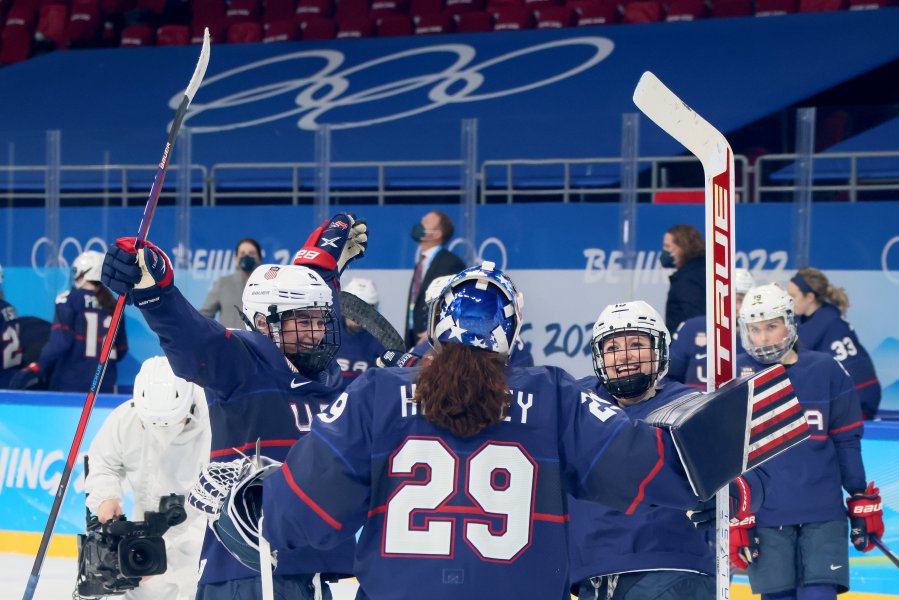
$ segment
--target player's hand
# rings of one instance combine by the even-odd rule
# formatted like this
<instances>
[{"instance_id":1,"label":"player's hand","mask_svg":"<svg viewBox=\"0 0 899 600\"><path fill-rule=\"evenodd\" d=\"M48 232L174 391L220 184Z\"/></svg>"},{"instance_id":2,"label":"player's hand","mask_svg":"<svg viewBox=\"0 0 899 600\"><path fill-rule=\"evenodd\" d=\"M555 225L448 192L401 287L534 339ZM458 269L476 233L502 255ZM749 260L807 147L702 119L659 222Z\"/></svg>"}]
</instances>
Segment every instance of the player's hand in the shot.
<instances>
[{"instance_id":1,"label":"player's hand","mask_svg":"<svg viewBox=\"0 0 899 600\"><path fill-rule=\"evenodd\" d=\"M751 490L747 481L742 477L738 477L728 485L729 505L729 517L741 520L751 517ZM716 509L716 498L712 498L699 504L691 510L687 511L687 517L695 527L702 529L715 527Z\"/></svg>"},{"instance_id":2,"label":"player's hand","mask_svg":"<svg viewBox=\"0 0 899 600\"><path fill-rule=\"evenodd\" d=\"M102 283L119 294L129 294L137 307L145 306L157 301L163 292L170 289L175 275L166 253L147 240L139 251L135 247L136 238L127 237L119 239L109 247L103 262Z\"/></svg>"},{"instance_id":3,"label":"player's hand","mask_svg":"<svg viewBox=\"0 0 899 600\"><path fill-rule=\"evenodd\" d=\"M39 388L44 384L45 379L38 363L33 362L15 373L12 377L8 385L10 390L29 390Z\"/></svg>"},{"instance_id":4,"label":"player's hand","mask_svg":"<svg viewBox=\"0 0 899 600\"><path fill-rule=\"evenodd\" d=\"M416 354L405 352L405 353L393 350L388 350L376 359L376 363L379 368L396 367L406 368L416 366L422 366L422 357Z\"/></svg>"},{"instance_id":5,"label":"player's hand","mask_svg":"<svg viewBox=\"0 0 899 600\"><path fill-rule=\"evenodd\" d=\"M733 566L740 569L746 570L751 563L759 557L759 540L756 529L755 515L751 514L743 519L733 518L730 521L730 559Z\"/></svg>"},{"instance_id":6,"label":"player's hand","mask_svg":"<svg viewBox=\"0 0 899 600\"><path fill-rule=\"evenodd\" d=\"M312 266L341 273L349 262L363 255L367 247L367 225L364 220L356 220L352 215L345 213L339 213L324 223L311 234L304 245L295 255L293 265Z\"/></svg>"},{"instance_id":7,"label":"player's hand","mask_svg":"<svg viewBox=\"0 0 899 600\"><path fill-rule=\"evenodd\" d=\"M114 499L107 499L100 504L97 510L97 518L102 524L124 514L122 508L119 502Z\"/></svg>"},{"instance_id":8,"label":"player's hand","mask_svg":"<svg viewBox=\"0 0 899 600\"><path fill-rule=\"evenodd\" d=\"M871 539L872 535L882 539L884 532L882 501L879 495L879 489L871 481L863 492L857 492L847 499L848 512L850 523L850 540L856 549L863 552L867 552L874 548L874 543Z\"/></svg>"}]
</instances>

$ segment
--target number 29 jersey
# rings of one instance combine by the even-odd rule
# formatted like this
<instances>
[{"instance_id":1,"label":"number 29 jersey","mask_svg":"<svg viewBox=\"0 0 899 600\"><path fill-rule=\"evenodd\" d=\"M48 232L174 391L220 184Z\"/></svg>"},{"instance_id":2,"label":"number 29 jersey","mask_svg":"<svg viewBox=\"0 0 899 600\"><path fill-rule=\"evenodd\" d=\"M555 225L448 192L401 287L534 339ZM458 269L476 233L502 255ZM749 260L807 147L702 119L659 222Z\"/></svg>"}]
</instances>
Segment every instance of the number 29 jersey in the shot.
<instances>
[{"instance_id":1,"label":"number 29 jersey","mask_svg":"<svg viewBox=\"0 0 899 600\"><path fill-rule=\"evenodd\" d=\"M360 583L360 598L378 599L420 597L435 600L494 600L498 597L568 599L567 494L600 501L625 513L644 503L686 508L695 501L667 433L640 423L631 422L623 412L577 384L566 372L553 367L507 368L511 404L504 421L464 439L427 421L412 400L417 369L379 369L367 371L314 420L311 434L293 446L282 469L264 481L264 535L276 549L306 544L326 549L362 529L356 550L354 572Z\"/></svg>"}]
</instances>

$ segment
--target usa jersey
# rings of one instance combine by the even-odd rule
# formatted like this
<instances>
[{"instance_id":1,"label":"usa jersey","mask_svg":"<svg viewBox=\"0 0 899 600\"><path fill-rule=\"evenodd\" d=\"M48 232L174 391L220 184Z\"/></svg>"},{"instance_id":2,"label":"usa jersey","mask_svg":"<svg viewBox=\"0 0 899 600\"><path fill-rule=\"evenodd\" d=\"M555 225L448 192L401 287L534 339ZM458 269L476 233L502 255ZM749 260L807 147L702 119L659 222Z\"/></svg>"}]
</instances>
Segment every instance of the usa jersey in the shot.
<instances>
[{"instance_id":1,"label":"usa jersey","mask_svg":"<svg viewBox=\"0 0 899 600\"><path fill-rule=\"evenodd\" d=\"M670 439L662 430L631 422L621 410L582 388L565 372L555 367L507 368L511 405L504 421L463 439L425 420L412 400L418 368L369 369L336 401L314 420L312 432L292 448L283 467L264 481L264 535L276 549L308 544L326 549L352 536L364 525L357 546L354 573L360 582L360 598L407 598L410 594L431 600L495 600L499 597L568 600L567 494L593 499L625 512L646 504L688 507L695 501Z\"/></svg>"},{"instance_id":2,"label":"usa jersey","mask_svg":"<svg viewBox=\"0 0 899 600\"><path fill-rule=\"evenodd\" d=\"M508 362L509 366L522 367L530 367L534 366L534 359L529 347L529 345L525 345L519 338L511 351ZM411 353L421 356L425 356L429 353L433 354L433 349L431 345L428 341L423 341L412 348Z\"/></svg>"},{"instance_id":3,"label":"usa jersey","mask_svg":"<svg viewBox=\"0 0 899 600\"><path fill-rule=\"evenodd\" d=\"M847 519L840 486L850 493L864 490L867 481L861 455L861 439L863 435L863 421L858 397L851 380L843 367L828 354L800 349L797 363L785 365L788 375L807 420L811 438L764 463L771 482L765 487L764 501L756 514L757 525L767 527ZM744 354L736 358L741 375L755 373L769 367Z\"/></svg>"},{"instance_id":4,"label":"usa jersey","mask_svg":"<svg viewBox=\"0 0 899 600\"><path fill-rule=\"evenodd\" d=\"M716 571L714 550L706 533L693 526L683 510L661 507L641 509L630 514L588 501L570 499L569 506L571 519L569 548L571 585L576 586L588 577L638 571L673 570L690 571L711 575ZM677 382L669 382L650 399L622 408L631 421L643 419L651 412L679 398L697 393L695 389ZM594 390L599 397L610 402L615 401L595 375L579 381L583 386Z\"/></svg>"},{"instance_id":5,"label":"usa jersey","mask_svg":"<svg viewBox=\"0 0 899 600\"><path fill-rule=\"evenodd\" d=\"M0 298L0 389L6 389L12 377L23 365L23 350L20 335L20 330L15 309L12 305Z\"/></svg>"},{"instance_id":6,"label":"usa jersey","mask_svg":"<svg viewBox=\"0 0 899 600\"><path fill-rule=\"evenodd\" d=\"M279 348L267 337L259 333L227 329L215 320L202 316L173 285L156 302L141 310L149 326L159 337L161 345L176 375L199 385L205 389L212 434L210 460L226 462L239 458L240 452L253 455L257 439L261 439L261 454L277 461L283 461L294 442L309 431L312 417L339 394L340 372L335 363L314 381L297 373ZM353 545L351 541L328 553L308 549L282 550L275 575L351 572ZM224 548L211 532L207 530L201 554L201 585L258 576L258 572L245 567Z\"/></svg>"},{"instance_id":7,"label":"usa jersey","mask_svg":"<svg viewBox=\"0 0 899 600\"><path fill-rule=\"evenodd\" d=\"M375 359L383 354L386 350L382 344L369 333L363 330L357 333L348 332L343 319L340 319L340 347L336 355L336 361L340 368L344 387L348 385L369 368L376 366Z\"/></svg>"},{"instance_id":8,"label":"usa jersey","mask_svg":"<svg viewBox=\"0 0 899 600\"><path fill-rule=\"evenodd\" d=\"M48 389L54 391L85 392L89 390L97 369L103 342L112 319L111 315L101 309L95 293L86 289L73 289L59 295L56 300L55 315L49 338L37 361L42 372L49 374ZM124 319L120 324L99 392L113 392L117 377L116 362L124 357L128 349Z\"/></svg>"},{"instance_id":9,"label":"usa jersey","mask_svg":"<svg viewBox=\"0 0 899 600\"><path fill-rule=\"evenodd\" d=\"M707 347L706 316L699 316L684 321L672 336L669 353L670 359L667 377L674 380L704 391L707 389ZM743 350L741 338L738 332L736 339L736 352L740 354Z\"/></svg>"},{"instance_id":10,"label":"usa jersey","mask_svg":"<svg viewBox=\"0 0 899 600\"><path fill-rule=\"evenodd\" d=\"M881 399L881 386L876 374L872 360L866 350L859 341L851 325L844 319L836 306L824 303L812 316L799 318L797 329L799 340L809 349L832 354L835 359L841 362L851 377L859 396L863 412L866 418L872 418L876 415Z\"/></svg>"}]
</instances>

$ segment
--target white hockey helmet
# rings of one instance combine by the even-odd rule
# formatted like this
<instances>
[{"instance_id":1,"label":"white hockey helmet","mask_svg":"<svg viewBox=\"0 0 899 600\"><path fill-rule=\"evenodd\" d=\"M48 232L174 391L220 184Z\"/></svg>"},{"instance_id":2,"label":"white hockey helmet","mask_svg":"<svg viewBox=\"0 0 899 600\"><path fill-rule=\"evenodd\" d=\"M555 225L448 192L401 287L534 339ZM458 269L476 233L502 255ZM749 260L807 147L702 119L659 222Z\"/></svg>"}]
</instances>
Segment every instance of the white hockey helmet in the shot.
<instances>
[{"instance_id":1,"label":"white hockey helmet","mask_svg":"<svg viewBox=\"0 0 899 600\"><path fill-rule=\"evenodd\" d=\"M176 424L190 415L194 404L194 384L176 376L166 358L161 356L155 356L144 361L134 381L133 403L142 422L146 425L166 427Z\"/></svg>"},{"instance_id":2,"label":"white hockey helmet","mask_svg":"<svg viewBox=\"0 0 899 600\"><path fill-rule=\"evenodd\" d=\"M449 282L455 276L451 275L437 277L432 280L425 292L425 304L430 305L440 294Z\"/></svg>"},{"instance_id":3,"label":"white hockey helmet","mask_svg":"<svg viewBox=\"0 0 899 600\"><path fill-rule=\"evenodd\" d=\"M608 305L600 314L593 328L592 350L594 369L597 375L612 395L618 398L636 398L644 394L664 377L668 370L670 335L662 317L655 309L646 302L638 300L630 302ZM648 336L654 354L649 374L644 373L642 369L635 374L614 378L609 376L603 349L603 341L610 336L617 335L638 334Z\"/></svg>"},{"instance_id":4,"label":"white hockey helmet","mask_svg":"<svg viewBox=\"0 0 899 600\"><path fill-rule=\"evenodd\" d=\"M347 292L354 295L373 307L377 308L379 302L379 298L376 286L372 280L367 278L361 278L357 277L352 279L344 286L343 291Z\"/></svg>"},{"instance_id":5,"label":"white hockey helmet","mask_svg":"<svg viewBox=\"0 0 899 600\"><path fill-rule=\"evenodd\" d=\"M96 282L100 282L102 278L102 269L104 258L104 254L98 251L92 250L88 250L81 254L73 261L71 271L72 281L75 282L84 277L84 281Z\"/></svg>"},{"instance_id":6,"label":"white hockey helmet","mask_svg":"<svg viewBox=\"0 0 899 600\"><path fill-rule=\"evenodd\" d=\"M749 270L741 268L736 268L733 272L734 283L733 287L736 294L741 294L745 295L750 289L756 286L755 279Z\"/></svg>"},{"instance_id":7,"label":"white hockey helmet","mask_svg":"<svg viewBox=\"0 0 899 600\"><path fill-rule=\"evenodd\" d=\"M296 368L305 374L313 374L325 369L334 357L339 347L339 328L334 317L332 289L318 273L304 266L263 264L256 268L249 277L242 295L242 312L246 317L252 330L258 330L257 319L260 315L265 318L268 335ZM317 316L324 319L324 331L314 347L304 347L298 343L295 351L284 347L282 340L285 320L292 321L296 327L297 320L293 318L293 311L317 311Z\"/></svg>"},{"instance_id":8,"label":"white hockey helmet","mask_svg":"<svg viewBox=\"0 0 899 600\"><path fill-rule=\"evenodd\" d=\"M777 362L794 346L798 336L795 321L793 299L785 290L775 283L750 288L743 301L738 319L743 347L748 354L760 362L770 364ZM782 318L787 330L786 336L781 340L773 344L758 346L753 343L749 334L750 324L777 318Z\"/></svg>"}]
</instances>

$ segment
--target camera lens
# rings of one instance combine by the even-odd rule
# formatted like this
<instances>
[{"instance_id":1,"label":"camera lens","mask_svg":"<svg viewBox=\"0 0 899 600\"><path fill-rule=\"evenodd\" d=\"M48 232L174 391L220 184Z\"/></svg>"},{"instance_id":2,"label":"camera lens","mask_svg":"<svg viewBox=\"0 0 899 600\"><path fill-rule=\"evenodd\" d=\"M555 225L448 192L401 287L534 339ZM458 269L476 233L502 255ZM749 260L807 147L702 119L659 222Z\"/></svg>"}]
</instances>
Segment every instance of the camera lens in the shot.
<instances>
[{"instance_id":1,"label":"camera lens","mask_svg":"<svg viewBox=\"0 0 899 600\"><path fill-rule=\"evenodd\" d=\"M120 570L125 577L141 577L164 573L166 569L165 545L161 537L145 537L122 540L119 549Z\"/></svg>"}]
</instances>

